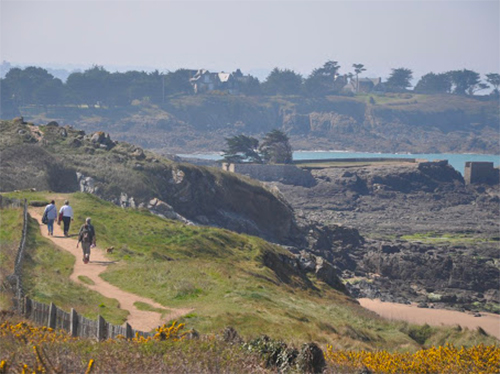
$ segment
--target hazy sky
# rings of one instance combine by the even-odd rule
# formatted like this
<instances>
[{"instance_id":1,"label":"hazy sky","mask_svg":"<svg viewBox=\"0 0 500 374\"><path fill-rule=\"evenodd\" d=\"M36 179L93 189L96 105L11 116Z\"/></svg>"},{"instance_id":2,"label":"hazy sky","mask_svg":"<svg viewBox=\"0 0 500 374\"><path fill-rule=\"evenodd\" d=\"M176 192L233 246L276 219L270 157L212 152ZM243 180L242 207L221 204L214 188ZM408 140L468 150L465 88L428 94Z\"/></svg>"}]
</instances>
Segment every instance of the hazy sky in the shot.
<instances>
[{"instance_id":1,"label":"hazy sky","mask_svg":"<svg viewBox=\"0 0 500 374\"><path fill-rule=\"evenodd\" d=\"M46 1L0 0L1 29L0 46L0 59L16 64L89 66L93 64L101 65L110 70L117 68L157 68L161 71L174 70L178 68L205 68L216 71L232 71L239 67L244 72L268 71L274 67L292 69L305 75L328 60L337 60L341 66L341 73L350 72L352 63L364 63L367 69L365 76L387 78L392 68L403 67L413 69L415 77L426 73L468 68L482 73L500 72L500 9L498 0L490 1L378 1L199 1Z\"/></svg>"}]
</instances>

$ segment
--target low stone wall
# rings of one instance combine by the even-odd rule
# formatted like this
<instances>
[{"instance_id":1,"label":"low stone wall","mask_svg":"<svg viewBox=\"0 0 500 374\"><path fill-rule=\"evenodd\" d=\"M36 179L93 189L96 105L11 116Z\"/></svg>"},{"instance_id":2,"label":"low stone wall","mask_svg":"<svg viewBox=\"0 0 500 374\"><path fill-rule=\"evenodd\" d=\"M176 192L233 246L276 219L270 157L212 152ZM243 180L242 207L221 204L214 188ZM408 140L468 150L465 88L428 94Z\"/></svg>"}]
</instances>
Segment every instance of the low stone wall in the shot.
<instances>
[{"instance_id":1,"label":"low stone wall","mask_svg":"<svg viewBox=\"0 0 500 374\"><path fill-rule=\"evenodd\" d=\"M273 165L251 164L235 164L223 163L222 166L223 170L248 176L254 179L267 182L280 182L280 183L307 187L314 186L316 182L310 171L302 169L293 165Z\"/></svg>"}]
</instances>

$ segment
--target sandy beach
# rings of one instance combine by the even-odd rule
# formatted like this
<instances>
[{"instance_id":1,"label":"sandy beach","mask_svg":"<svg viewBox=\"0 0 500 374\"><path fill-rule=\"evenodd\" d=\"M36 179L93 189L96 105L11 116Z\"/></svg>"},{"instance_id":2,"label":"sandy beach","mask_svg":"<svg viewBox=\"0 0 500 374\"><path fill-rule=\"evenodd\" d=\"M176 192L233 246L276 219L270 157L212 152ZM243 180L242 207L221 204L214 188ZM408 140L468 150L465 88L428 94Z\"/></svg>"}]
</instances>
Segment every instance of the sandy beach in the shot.
<instances>
[{"instance_id":1,"label":"sandy beach","mask_svg":"<svg viewBox=\"0 0 500 374\"><path fill-rule=\"evenodd\" d=\"M422 324L426 323L432 326L451 325L459 325L464 328L473 329L480 327L489 334L500 340L500 315L481 312L481 317L475 317L471 314L463 312L441 309L437 309L419 308L415 305L409 305L386 302L364 298L358 300L361 306L372 311L385 318L396 320L403 320L411 323Z\"/></svg>"}]
</instances>

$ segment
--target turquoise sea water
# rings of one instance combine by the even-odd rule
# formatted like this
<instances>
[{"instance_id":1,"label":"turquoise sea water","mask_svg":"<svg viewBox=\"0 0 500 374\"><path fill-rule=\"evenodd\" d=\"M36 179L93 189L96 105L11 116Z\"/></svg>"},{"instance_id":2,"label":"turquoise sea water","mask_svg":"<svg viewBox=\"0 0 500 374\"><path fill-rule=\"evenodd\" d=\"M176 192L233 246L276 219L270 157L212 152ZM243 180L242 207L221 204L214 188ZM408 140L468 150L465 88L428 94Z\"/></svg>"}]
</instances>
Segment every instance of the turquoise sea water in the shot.
<instances>
[{"instance_id":1,"label":"turquoise sea water","mask_svg":"<svg viewBox=\"0 0 500 374\"><path fill-rule=\"evenodd\" d=\"M470 161L482 161L493 162L495 167L500 166L500 155L468 154L401 154L379 153L348 152L338 151L295 151L293 155L294 160L322 159L341 158L410 158L425 159L430 161L439 160L448 160L449 164L452 166L463 175L464 171L465 162ZM202 154L179 154L180 157L205 159L212 160L218 160L222 158L221 153L206 153Z\"/></svg>"}]
</instances>

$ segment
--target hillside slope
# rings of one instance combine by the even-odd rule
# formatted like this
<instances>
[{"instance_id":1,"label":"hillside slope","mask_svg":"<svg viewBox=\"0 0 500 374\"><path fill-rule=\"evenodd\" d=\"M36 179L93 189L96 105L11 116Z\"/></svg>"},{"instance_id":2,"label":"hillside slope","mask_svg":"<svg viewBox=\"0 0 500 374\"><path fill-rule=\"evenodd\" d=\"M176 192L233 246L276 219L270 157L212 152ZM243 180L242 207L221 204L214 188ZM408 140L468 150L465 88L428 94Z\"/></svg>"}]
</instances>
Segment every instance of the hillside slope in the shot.
<instances>
[{"instance_id":1,"label":"hillside slope","mask_svg":"<svg viewBox=\"0 0 500 374\"><path fill-rule=\"evenodd\" d=\"M167 307L194 308L193 312L185 316L181 321L203 333L214 333L231 325L247 339L264 334L298 344L312 340L322 344L330 343L337 347L418 349L414 330L420 328L384 320L362 308L352 299L334 289L324 282L302 271L295 258L284 249L254 237L232 233L226 230L188 226L179 222L161 219L145 211L121 208L88 194L62 194L17 192L8 194L13 197L27 197L31 200L43 201L55 197L58 205L66 198L71 201L76 213L75 222L82 222L87 216L91 216L97 232L99 245L103 247L112 245L116 248L109 258L115 261L102 276L107 281L132 293L150 298ZM432 328L425 337L430 340L447 337L450 342L472 339L476 342L494 342L492 338L473 332L442 328ZM54 298L64 299L64 306L79 300L79 296L65 292L66 285L59 289L51 283L50 291ZM51 297L46 293L41 295L32 291L40 289L42 280L38 277L36 283L28 282L27 294L37 299ZM29 268L34 268L43 258L45 247L39 248L35 246L30 253L32 260ZM79 228L74 224L71 235ZM60 274L68 276L67 270Z\"/></svg>"},{"instance_id":2,"label":"hillside slope","mask_svg":"<svg viewBox=\"0 0 500 374\"><path fill-rule=\"evenodd\" d=\"M130 144L112 141L109 136L101 132L88 135L69 126L61 127L54 123L38 127L19 121L0 121L0 172L2 176L0 183L0 191L31 188L61 192L83 191L93 193L123 206L141 207L148 208L166 217L227 228L231 230L260 236L272 241L288 244L297 243L302 240L294 219L293 211L285 202L257 182L212 168L197 167L189 164L179 164L150 153Z\"/></svg>"},{"instance_id":3,"label":"hillside slope","mask_svg":"<svg viewBox=\"0 0 500 374\"><path fill-rule=\"evenodd\" d=\"M103 130L112 134L114 138L166 153L191 153L207 151L220 151L225 148L225 138L242 133L258 137L276 128L282 129L290 135L293 148L307 150L324 149L351 150L373 152L450 153L500 153L500 146L498 138L500 116L498 101L492 99L451 95L425 95L409 93L395 94L387 93L353 97L331 96L323 98L308 98L296 96L254 97L213 94L170 97L161 107L144 103L128 108L86 108L58 106L43 108L23 108L21 113L27 120L40 124L55 120L62 124L71 124L87 131Z\"/></svg>"}]
</instances>

